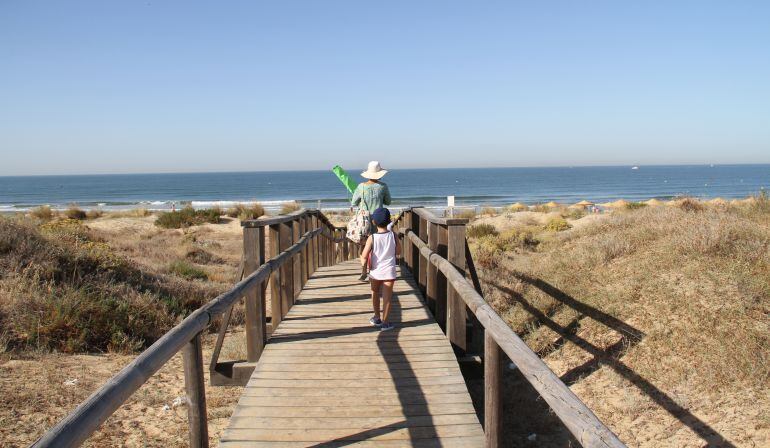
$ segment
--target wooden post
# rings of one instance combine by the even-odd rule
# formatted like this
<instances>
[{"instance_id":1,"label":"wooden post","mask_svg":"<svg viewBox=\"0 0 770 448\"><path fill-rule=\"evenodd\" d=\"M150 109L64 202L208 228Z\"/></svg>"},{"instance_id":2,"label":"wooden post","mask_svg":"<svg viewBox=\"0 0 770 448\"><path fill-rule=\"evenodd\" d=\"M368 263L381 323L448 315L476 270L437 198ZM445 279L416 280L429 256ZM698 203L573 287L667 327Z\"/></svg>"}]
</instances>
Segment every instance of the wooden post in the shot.
<instances>
[{"instance_id":1,"label":"wooden post","mask_svg":"<svg viewBox=\"0 0 770 448\"><path fill-rule=\"evenodd\" d=\"M436 296L435 311L434 315L439 325L446 334L447 310L448 282L446 276L440 270L437 274ZM442 258L447 259L447 251L448 231L447 226L439 225L438 228L438 243L437 252Z\"/></svg>"},{"instance_id":2,"label":"wooden post","mask_svg":"<svg viewBox=\"0 0 770 448\"><path fill-rule=\"evenodd\" d=\"M262 285L260 284L246 291L245 298L246 327L245 331L248 362L255 362L259 359L265 343L266 330L265 325L265 312L262 294ZM262 242L265 228L243 227L244 278L254 272L264 262L264 248Z\"/></svg>"},{"instance_id":3,"label":"wooden post","mask_svg":"<svg viewBox=\"0 0 770 448\"><path fill-rule=\"evenodd\" d=\"M293 289L292 304L299 295L304 285L302 282L302 267L301 252L293 256ZM296 243L301 236L300 223L301 219L299 217L291 222L292 230L292 242Z\"/></svg>"},{"instance_id":4,"label":"wooden post","mask_svg":"<svg viewBox=\"0 0 770 448\"><path fill-rule=\"evenodd\" d=\"M319 244L319 240L320 236L316 234L316 236L312 241L312 254L311 258L312 262L312 271L313 273L318 269L319 265L319 249L320 251ZM312 223L312 229L318 229L318 219L316 215L313 215L311 219Z\"/></svg>"},{"instance_id":5,"label":"wooden post","mask_svg":"<svg viewBox=\"0 0 770 448\"><path fill-rule=\"evenodd\" d=\"M427 294L427 275L428 265L430 264L428 259L420 254L418 258L419 260L418 279L418 284L423 294ZM418 216L419 222L419 231L418 235L423 242L428 242L428 226L431 224L428 220Z\"/></svg>"},{"instance_id":6,"label":"wooden post","mask_svg":"<svg viewBox=\"0 0 770 448\"><path fill-rule=\"evenodd\" d=\"M300 287L303 288L306 283L307 279L307 245L304 246L300 253L300 271L299 275L300 279ZM302 215L298 220L300 239L307 231L305 215Z\"/></svg>"},{"instance_id":7,"label":"wooden post","mask_svg":"<svg viewBox=\"0 0 770 448\"><path fill-rule=\"evenodd\" d=\"M293 264L291 258L280 267L281 275L281 320L288 313L293 303ZM292 245L292 230L290 221L280 224L279 233L279 242L280 251L282 252Z\"/></svg>"},{"instance_id":8,"label":"wooden post","mask_svg":"<svg viewBox=\"0 0 770 448\"><path fill-rule=\"evenodd\" d=\"M405 211L403 220L404 240L404 244L402 248L403 252L403 257L404 263L407 268L411 270L411 253L412 245L409 239L406 235L407 230L411 229L411 218L412 214L411 211Z\"/></svg>"},{"instance_id":9,"label":"wooden post","mask_svg":"<svg viewBox=\"0 0 770 448\"><path fill-rule=\"evenodd\" d=\"M281 303L281 269L275 269L271 275L270 280L271 304L271 324L273 333L281 321L283 315ZM274 258L280 254L280 224L269 226L270 248L270 258Z\"/></svg>"},{"instance_id":10,"label":"wooden post","mask_svg":"<svg viewBox=\"0 0 770 448\"><path fill-rule=\"evenodd\" d=\"M188 409L189 435L190 446L194 448L209 447L204 377L200 332L195 337L186 344L183 349L183 359L185 382L185 386Z\"/></svg>"},{"instance_id":11,"label":"wooden post","mask_svg":"<svg viewBox=\"0 0 770 448\"><path fill-rule=\"evenodd\" d=\"M346 236L344 231L341 231L341 236L343 239L342 246L343 260L345 261L350 260L349 242Z\"/></svg>"},{"instance_id":12,"label":"wooden post","mask_svg":"<svg viewBox=\"0 0 770 448\"><path fill-rule=\"evenodd\" d=\"M420 253L418 247L411 247L411 264L412 272L414 279L419 281L420 275ZM420 231L421 219L416 213L412 212L410 221L411 225L411 229L416 235L420 236Z\"/></svg>"},{"instance_id":13,"label":"wooden post","mask_svg":"<svg viewBox=\"0 0 770 448\"><path fill-rule=\"evenodd\" d=\"M446 333L451 343L462 355L467 351L466 333L466 317L467 315L465 303L454 288L450 285L448 289L447 300L447 322ZM447 260L451 263L464 275L466 263L465 248L465 241L466 233L465 224L459 225L448 225L447 256Z\"/></svg>"},{"instance_id":14,"label":"wooden post","mask_svg":"<svg viewBox=\"0 0 770 448\"><path fill-rule=\"evenodd\" d=\"M438 286L438 269L432 263L428 262L426 268L426 299L428 307L435 317L436 309L436 302ZM437 253L439 242L439 225L434 223L429 223L427 227L428 233L427 239L429 248L433 251Z\"/></svg>"},{"instance_id":15,"label":"wooden post","mask_svg":"<svg viewBox=\"0 0 770 448\"><path fill-rule=\"evenodd\" d=\"M502 446L501 442L502 438L502 378L503 374L502 351L490 333L486 333L484 341L484 423L485 445L488 448L498 448Z\"/></svg>"}]
</instances>

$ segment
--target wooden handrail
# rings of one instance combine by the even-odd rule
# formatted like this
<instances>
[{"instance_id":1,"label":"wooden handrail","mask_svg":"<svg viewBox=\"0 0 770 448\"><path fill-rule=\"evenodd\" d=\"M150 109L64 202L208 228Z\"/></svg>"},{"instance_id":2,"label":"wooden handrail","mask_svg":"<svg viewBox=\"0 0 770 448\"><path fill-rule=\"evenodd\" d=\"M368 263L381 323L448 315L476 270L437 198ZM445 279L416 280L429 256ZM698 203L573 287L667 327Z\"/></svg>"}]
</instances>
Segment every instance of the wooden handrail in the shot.
<instances>
[{"instance_id":1,"label":"wooden handrail","mask_svg":"<svg viewBox=\"0 0 770 448\"><path fill-rule=\"evenodd\" d=\"M219 315L230 309L248 290L258 287L275 271L280 268L302 250L316 236L323 233L323 226L307 232L294 244L263 264L255 271L239 282L230 290L218 296L190 314L180 323L165 334L130 363L33 444L34 447L77 447L84 441L137 390L170 359L183 348L191 344L193 348L186 351L185 366L202 381L201 363L189 358L196 355L192 352L200 350L199 334L206 329L215 316ZM191 432L194 439L203 446L208 446L208 439L202 440L199 434L206 429L198 427L195 434ZM192 413L200 414L199 406L191 406L191 424L193 419ZM200 384L188 385L188 392L202 388ZM188 400L193 402L197 399L188 396ZM291 220L278 221L287 222Z\"/></svg>"},{"instance_id":2,"label":"wooden handrail","mask_svg":"<svg viewBox=\"0 0 770 448\"><path fill-rule=\"evenodd\" d=\"M402 233L417 249L419 254L445 276L446 280L484 327L486 338L501 349L516 365L525 377L539 393L569 430L584 447L626 447L615 434L601 422L598 418L518 336L482 297L460 271L450 261L431 250L428 245L412 230L407 228ZM493 349L484 352L494 353ZM498 426L500 422L491 422Z\"/></svg>"}]
</instances>

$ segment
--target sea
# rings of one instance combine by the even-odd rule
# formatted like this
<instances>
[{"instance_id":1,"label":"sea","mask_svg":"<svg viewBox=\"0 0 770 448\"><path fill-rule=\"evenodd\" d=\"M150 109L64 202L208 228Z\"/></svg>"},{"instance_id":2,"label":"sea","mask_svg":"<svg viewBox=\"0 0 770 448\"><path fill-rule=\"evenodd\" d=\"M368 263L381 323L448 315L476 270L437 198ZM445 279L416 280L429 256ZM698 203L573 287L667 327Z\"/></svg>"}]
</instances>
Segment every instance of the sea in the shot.
<instances>
[{"instance_id":1,"label":"sea","mask_svg":"<svg viewBox=\"0 0 770 448\"><path fill-rule=\"evenodd\" d=\"M567 204L588 200L599 203L622 199L636 201L654 198L662 200L685 196L697 198L744 198L770 187L770 165L662 165L656 166L546 167L420 169L393 169L383 179L389 186L393 199L392 207L396 209L412 205L440 208L447 205L447 196L453 196L457 207L475 208L489 206L501 206L517 202L533 205L553 201ZM58 210L74 205L84 209L121 210L137 208L164 210L190 205L196 208L228 207L238 203L260 202L269 210L276 210L288 201L298 201L306 207L339 210L349 207L350 194L330 170L318 171L234 172L90 175L16 176L0 177L0 212L19 212L46 204ZM357 178L359 170L348 169L349 173Z\"/></svg>"}]
</instances>

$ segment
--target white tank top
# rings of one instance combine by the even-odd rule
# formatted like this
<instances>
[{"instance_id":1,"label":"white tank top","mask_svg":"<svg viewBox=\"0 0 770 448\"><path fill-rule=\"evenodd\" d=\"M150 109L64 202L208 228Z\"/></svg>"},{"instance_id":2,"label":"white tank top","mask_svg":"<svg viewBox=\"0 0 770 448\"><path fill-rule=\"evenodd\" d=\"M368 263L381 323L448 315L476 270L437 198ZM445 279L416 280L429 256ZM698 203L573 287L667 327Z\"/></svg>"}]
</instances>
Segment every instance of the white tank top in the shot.
<instances>
[{"instance_id":1,"label":"white tank top","mask_svg":"<svg viewBox=\"0 0 770 448\"><path fill-rule=\"evenodd\" d=\"M379 280L395 280L396 276L396 248L395 235L392 231L384 233L372 233L373 240L371 256L371 260L369 276L374 279Z\"/></svg>"}]
</instances>

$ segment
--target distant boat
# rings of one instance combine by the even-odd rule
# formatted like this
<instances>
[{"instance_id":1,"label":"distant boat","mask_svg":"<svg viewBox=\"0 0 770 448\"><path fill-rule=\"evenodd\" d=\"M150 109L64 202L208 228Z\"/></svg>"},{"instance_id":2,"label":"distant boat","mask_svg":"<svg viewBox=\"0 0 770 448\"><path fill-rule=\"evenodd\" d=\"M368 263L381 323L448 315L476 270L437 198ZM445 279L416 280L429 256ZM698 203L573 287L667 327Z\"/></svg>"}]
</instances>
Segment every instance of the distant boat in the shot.
<instances>
[{"instance_id":1,"label":"distant boat","mask_svg":"<svg viewBox=\"0 0 770 448\"><path fill-rule=\"evenodd\" d=\"M630 169L634 170L638 170L639 168L638 166L634 166Z\"/></svg>"}]
</instances>

